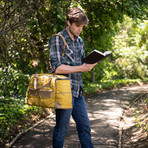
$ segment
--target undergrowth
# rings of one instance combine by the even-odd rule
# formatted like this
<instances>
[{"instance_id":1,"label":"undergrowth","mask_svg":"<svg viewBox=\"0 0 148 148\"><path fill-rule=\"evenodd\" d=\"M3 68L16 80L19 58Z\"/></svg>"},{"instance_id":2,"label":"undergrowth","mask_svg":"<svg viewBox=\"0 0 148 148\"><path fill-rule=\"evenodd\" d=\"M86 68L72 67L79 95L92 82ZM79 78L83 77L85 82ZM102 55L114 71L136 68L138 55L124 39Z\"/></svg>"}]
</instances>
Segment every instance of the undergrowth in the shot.
<instances>
[{"instance_id":1,"label":"undergrowth","mask_svg":"<svg viewBox=\"0 0 148 148\"><path fill-rule=\"evenodd\" d=\"M42 108L25 105L24 100L25 99L16 99L12 97L7 97L9 98L1 98L0 101L0 147L3 147L4 145L4 144L8 143L13 139L16 134L25 130L31 125L37 121L34 120L37 120L42 116L43 112Z\"/></svg>"},{"instance_id":2,"label":"undergrowth","mask_svg":"<svg viewBox=\"0 0 148 148\"><path fill-rule=\"evenodd\" d=\"M142 99L143 99L142 106L135 110L135 116L134 114L135 118L136 125L139 129L140 128L146 131L147 133L147 137L148 135L148 93L145 95L144 95Z\"/></svg>"}]
</instances>

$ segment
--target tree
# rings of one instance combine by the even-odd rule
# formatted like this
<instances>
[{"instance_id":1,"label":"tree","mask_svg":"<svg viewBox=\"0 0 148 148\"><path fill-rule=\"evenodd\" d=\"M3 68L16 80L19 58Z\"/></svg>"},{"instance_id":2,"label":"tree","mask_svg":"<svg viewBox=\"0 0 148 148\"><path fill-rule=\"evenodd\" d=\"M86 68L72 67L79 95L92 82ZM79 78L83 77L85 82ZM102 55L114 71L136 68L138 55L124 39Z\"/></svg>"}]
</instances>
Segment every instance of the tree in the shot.
<instances>
[{"instance_id":1,"label":"tree","mask_svg":"<svg viewBox=\"0 0 148 148\"><path fill-rule=\"evenodd\" d=\"M124 20L124 15L127 15L136 21L136 19L146 19L148 16L148 11L147 7L148 5L148 1L144 0L143 1L137 0L136 1L130 0L129 1L123 0L116 1L112 0L108 1L102 0L91 0L87 1L83 0L84 1L80 1L81 5L84 10L88 10L86 12L90 21L90 22L87 28L84 32L83 35L84 40L86 44L87 53L89 53L94 48L104 52L106 50L111 50L113 45L112 44L112 40L114 36L118 33L119 29L117 25L118 22L122 23ZM106 65L107 67L109 66L103 63L100 63L95 69L97 72L91 71L93 80L95 76L98 81L104 75L100 71L98 75L98 70L99 72L104 66L102 65ZM88 79L88 73L87 75L85 74L86 79ZM93 75L95 74L96 76Z\"/></svg>"},{"instance_id":2,"label":"tree","mask_svg":"<svg viewBox=\"0 0 148 148\"><path fill-rule=\"evenodd\" d=\"M120 29L120 31L115 37L113 42L114 44L113 48L114 50L113 54L114 54L116 68L120 70L119 71L118 74L121 75L122 74L124 78L139 78L143 79L148 76L148 71L147 73L148 65L148 60L147 62L148 56L147 43L146 38L147 40L148 36L146 33L148 31L147 22L148 21L143 21L137 20L137 23L133 22L132 19L126 16L124 18L124 23L120 24L118 24Z\"/></svg>"}]
</instances>

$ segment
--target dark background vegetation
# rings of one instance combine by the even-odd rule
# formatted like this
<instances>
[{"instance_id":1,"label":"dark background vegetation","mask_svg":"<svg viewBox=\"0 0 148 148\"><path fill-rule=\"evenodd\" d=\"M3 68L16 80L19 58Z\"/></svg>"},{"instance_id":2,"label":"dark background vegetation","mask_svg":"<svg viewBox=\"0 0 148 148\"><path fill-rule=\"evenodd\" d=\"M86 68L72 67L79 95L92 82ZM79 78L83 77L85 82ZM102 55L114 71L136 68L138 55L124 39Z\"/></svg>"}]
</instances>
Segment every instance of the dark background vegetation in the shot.
<instances>
[{"instance_id":1,"label":"dark background vegetation","mask_svg":"<svg viewBox=\"0 0 148 148\"><path fill-rule=\"evenodd\" d=\"M49 57L48 59L49 52L48 41L50 36L62 30L66 26L65 16L70 8L76 6L81 7L86 13L90 21L89 25L85 27L81 35L85 43L86 51L86 55L94 49L102 51L110 50L112 51L112 55L97 65L91 72L87 72L83 74L84 84L84 91L85 95L121 85L146 82L148 81L148 19L148 0L69 0L65 1L61 0L1 0L0 3L0 89L0 143L5 143L10 141L15 133L22 130L22 126L26 127L28 122L26 124L22 125L22 121L28 121L28 117L30 118L32 114L40 116L42 110L37 107L30 107L24 104L25 95L30 76L35 73L49 73L48 65ZM19 124L20 128L16 128Z\"/></svg>"}]
</instances>

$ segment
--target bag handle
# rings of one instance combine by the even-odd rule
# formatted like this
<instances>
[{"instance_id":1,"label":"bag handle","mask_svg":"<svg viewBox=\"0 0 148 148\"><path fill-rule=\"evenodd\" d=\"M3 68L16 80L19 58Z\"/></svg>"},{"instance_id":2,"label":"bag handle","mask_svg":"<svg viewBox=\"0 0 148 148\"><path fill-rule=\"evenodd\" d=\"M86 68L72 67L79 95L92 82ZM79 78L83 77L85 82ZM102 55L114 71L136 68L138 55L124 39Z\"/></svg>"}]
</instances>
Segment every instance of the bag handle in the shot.
<instances>
[{"instance_id":1,"label":"bag handle","mask_svg":"<svg viewBox=\"0 0 148 148\"><path fill-rule=\"evenodd\" d=\"M35 83L37 83L33 85L36 85L35 87L34 88L35 90L39 90L45 88L43 87L48 87L46 86L52 87L51 84L52 82L56 81L58 77L56 77L52 76L49 81L49 82L42 86L38 88L37 88L37 85L36 84L39 83L36 81L38 81L37 77L34 77L34 83Z\"/></svg>"},{"instance_id":2,"label":"bag handle","mask_svg":"<svg viewBox=\"0 0 148 148\"><path fill-rule=\"evenodd\" d=\"M34 76L34 89L37 90L41 89L47 86L50 86L52 78L51 80L50 78L50 81L44 85L38 88L37 87L38 81L38 77L36 76Z\"/></svg>"}]
</instances>

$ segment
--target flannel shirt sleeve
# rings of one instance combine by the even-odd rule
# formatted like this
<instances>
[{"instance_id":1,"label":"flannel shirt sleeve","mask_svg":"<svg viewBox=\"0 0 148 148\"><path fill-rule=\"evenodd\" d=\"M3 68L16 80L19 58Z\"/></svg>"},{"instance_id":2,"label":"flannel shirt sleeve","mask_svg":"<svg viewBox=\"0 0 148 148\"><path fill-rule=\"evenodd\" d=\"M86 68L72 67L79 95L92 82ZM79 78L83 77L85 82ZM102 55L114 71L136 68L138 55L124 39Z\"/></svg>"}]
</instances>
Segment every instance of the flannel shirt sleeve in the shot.
<instances>
[{"instance_id":1,"label":"flannel shirt sleeve","mask_svg":"<svg viewBox=\"0 0 148 148\"><path fill-rule=\"evenodd\" d=\"M54 73L58 67L62 64L62 60L63 48L63 42L61 37L59 36L52 36L49 41L49 46L50 50L49 52L50 56L49 58L51 59L49 59L51 67L51 72Z\"/></svg>"}]
</instances>

